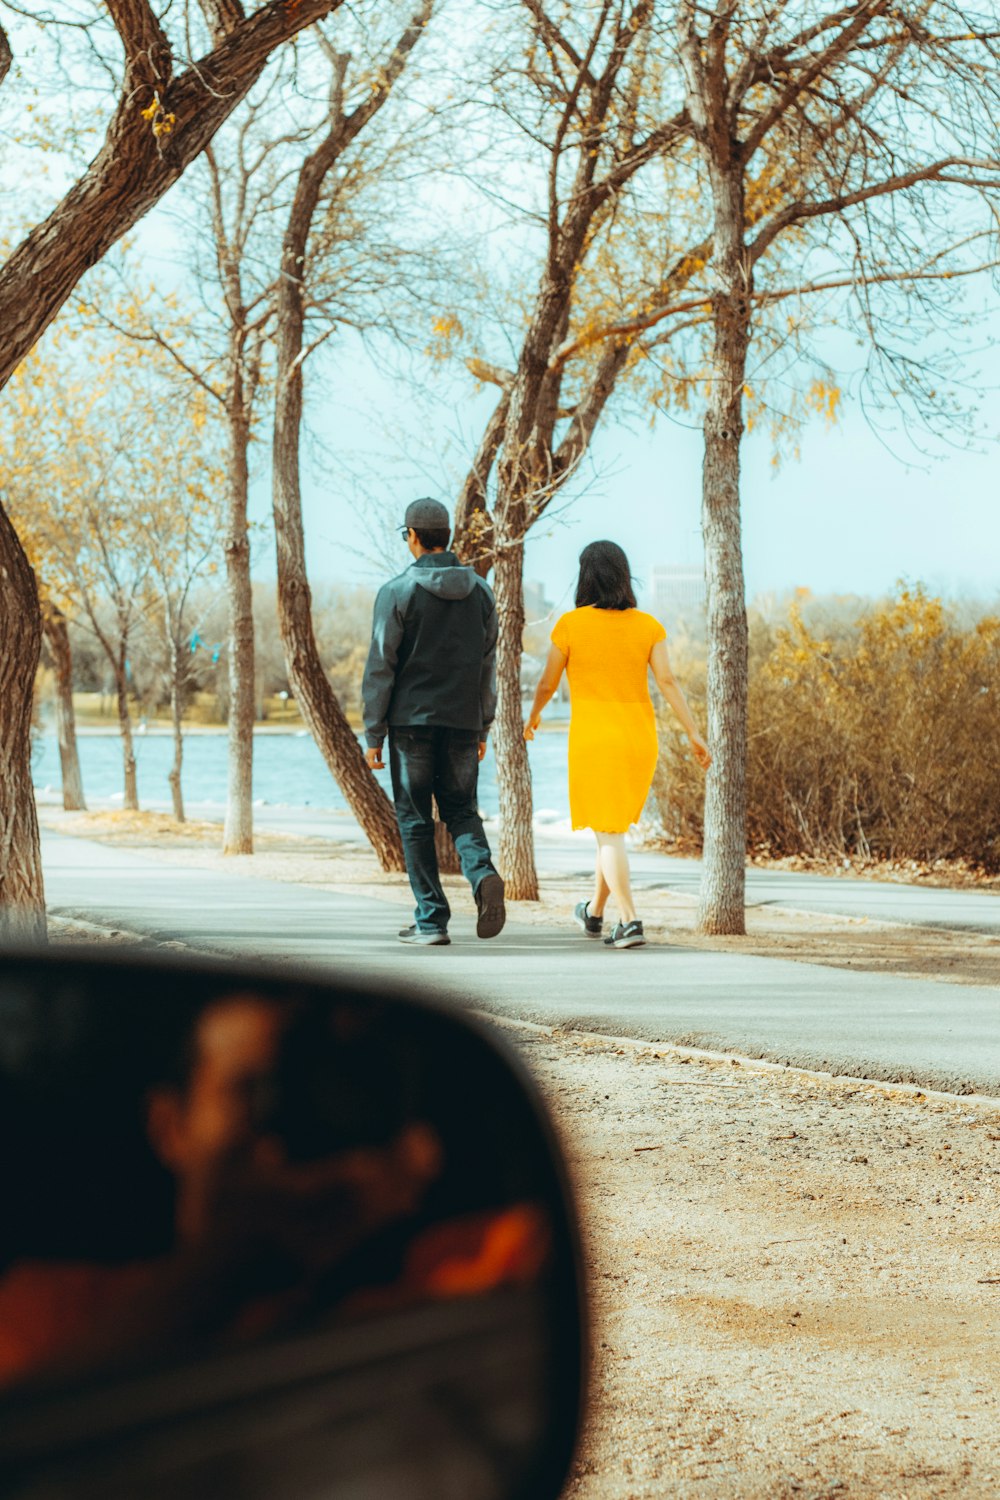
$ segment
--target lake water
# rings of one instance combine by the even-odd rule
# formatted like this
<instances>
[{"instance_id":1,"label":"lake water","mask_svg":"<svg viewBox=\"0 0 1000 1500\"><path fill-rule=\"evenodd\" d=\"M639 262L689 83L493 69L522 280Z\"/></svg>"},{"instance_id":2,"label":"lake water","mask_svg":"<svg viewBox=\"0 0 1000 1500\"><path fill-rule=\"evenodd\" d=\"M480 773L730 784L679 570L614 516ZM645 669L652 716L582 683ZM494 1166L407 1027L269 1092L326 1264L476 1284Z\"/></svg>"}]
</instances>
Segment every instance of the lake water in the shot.
<instances>
[{"instance_id":1,"label":"lake water","mask_svg":"<svg viewBox=\"0 0 1000 1500\"><path fill-rule=\"evenodd\" d=\"M347 805L309 733L292 733L255 735L253 785L255 802L266 805L343 810ZM534 789L535 821L541 825L568 822L567 732L555 729L539 735L529 747ZM183 789L186 802L193 808L223 808L227 797L227 744L225 734L199 734L185 738ZM119 735L112 732L80 734L78 743L85 794L93 803L122 799L123 775ZM135 744L140 802L145 806L169 806L168 772L172 762L172 738L163 734L136 735ZM37 790L50 796L62 789L56 736L48 734L38 739L33 759L33 780ZM479 804L486 816L497 815L496 762L491 748L480 769ZM388 770L381 777L388 792Z\"/></svg>"}]
</instances>

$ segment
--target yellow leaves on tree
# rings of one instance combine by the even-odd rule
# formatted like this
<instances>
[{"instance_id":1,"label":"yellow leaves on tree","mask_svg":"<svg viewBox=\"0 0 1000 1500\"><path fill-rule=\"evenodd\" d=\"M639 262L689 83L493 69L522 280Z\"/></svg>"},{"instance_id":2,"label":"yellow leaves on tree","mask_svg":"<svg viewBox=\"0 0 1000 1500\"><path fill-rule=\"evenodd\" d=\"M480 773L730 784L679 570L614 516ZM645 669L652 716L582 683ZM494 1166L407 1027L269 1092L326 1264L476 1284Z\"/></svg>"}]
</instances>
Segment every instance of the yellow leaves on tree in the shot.
<instances>
[{"instance_id":1,"label":"yellow leaves on tree","mask_svg":"<svg viewBox=\"0 0 1000 1500\"><path fill-rule=\"evenodd\" d=\"M165 110L162 104L158 93L154 92L153 99L147 108L140 110L141 117L150 123L154 136L158 137L170 134L176 122L176 115Z\"/></svg>"},{"instance_id":2,"label":"yellow leaves on tree","mask_svg":"<svg viewBox=\"0 0 1000 1500\"><path fill-rule=\"evenodd\" d=\"M452 357L456 344L464 335L463 323L455 313L445 312L437 315L433 320L431 326L431 338L424 351L427 356L437 361L444 361Z\"/></svg>"}]
</instances>

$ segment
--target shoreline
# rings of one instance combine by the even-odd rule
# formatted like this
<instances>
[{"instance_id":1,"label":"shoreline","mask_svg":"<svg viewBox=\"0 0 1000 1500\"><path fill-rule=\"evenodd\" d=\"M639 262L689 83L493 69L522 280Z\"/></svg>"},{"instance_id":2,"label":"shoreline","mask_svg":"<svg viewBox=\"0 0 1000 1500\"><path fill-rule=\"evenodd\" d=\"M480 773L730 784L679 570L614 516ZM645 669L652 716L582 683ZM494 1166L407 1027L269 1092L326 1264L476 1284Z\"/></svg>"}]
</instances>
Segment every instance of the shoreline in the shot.
<instances>
[{"instance_id":1,"label":"shoreline","mask_svg":"<svg viewBox=\"0 0 1000 1500\"><path fill-rule=\"evenodd\" d=\"M303 719L280 722L262 721L253 725L253 736L287 735L295 737L312 737ZM141 738L173 738L173 726L164 720L148 721L136 720L132 727L133 736ZM120 732L116 722L109 720L105 723L76 722L76 738L119 737ZM226 724L184 723L182 727L183 738L208 736L228 737L229 730ZM569 717L540 726L538 734L568 733ZM57 736L55 727L47 723L38 732L37 738L56 740ZM364 732L363 722L348 714L348 724L359 738Z\"/></svg>"}]
</instances>

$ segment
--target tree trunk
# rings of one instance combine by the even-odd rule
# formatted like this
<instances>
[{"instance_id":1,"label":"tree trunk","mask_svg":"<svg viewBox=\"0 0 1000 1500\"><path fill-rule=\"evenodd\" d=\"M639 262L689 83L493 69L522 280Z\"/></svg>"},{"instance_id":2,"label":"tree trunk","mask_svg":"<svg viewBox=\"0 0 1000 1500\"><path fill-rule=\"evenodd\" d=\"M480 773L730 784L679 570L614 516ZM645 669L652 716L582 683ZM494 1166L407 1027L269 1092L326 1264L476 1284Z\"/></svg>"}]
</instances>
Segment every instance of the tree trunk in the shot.
<instances>
[{"instance_id":1,"label":"tree trunk","mask_svg":"<svg viewBox=\"0 0 1000 1500\"><path fill-rule=\"evenodd\" d=\"M500 819L498 859L509 900L537 900L539 896L534 854L532 786L527 747L523 737L523 714L520 679L524 622L523 589L523 540L500 546L495 563L494 588L498 613L497 673L498 703L493 734L496 752Z\"/></svg>"},{"instance_id":2,"label":"tree trunk","mask_svg":"<svg viewBox=\"0 0 1000 1500\"><path fill-rule=\"evenodd\" d=\"M748 668L748 637L741 541L740 448L743 429L743 391L750 332L750 274L743 245L744 226L741 177L739 168L733 174L713 174L719 290L713 301L714 333L710 391L704 425L702 525L705 549L709 645L707 687L708 735L714 761L707 777L704 826L704 861L698 920L701 932L741 936L745 931L746 779Z\"/></svg>"},{"instance_id":3,"label":"tree trunk","mask_svg":"<svg viewBox=\"0 0 1000 1500\"><path fill-rule=\"evenodd\" d=\"M185 822L182 787L183 740L181 690L182 667L180 651L176 639L172 638L170 644L171 688L171 710L173 727L174 747L173 765L168 776L171 793L174 819L179 823Z\"/></svg>"},{"instance_id":4,"label":"tree trunk","mask_svg":"<svg viewBox=\"0 0 1000 1500\"><path fill-rule=\"evenodd\" d=\"M72 687L72 658L68 631L64 614L50 603L42 610L42 625L54 668L56 691L56 720L61 769L63 806L66 811L86 810L86 806L77 745Z\"/></svg>"},{"instance_id":5,"label":"tree trunk","mask_svg":"<svg viewBox=\"0 0 1000 1500\"><path fill-rule=\"evenodd\" d=\"M224 543L228 618L228 776L227 807L223 838L223 853L229 855L253 854L252 772L255 695L254 628L248 521L248 468L249 422L242 400L242 376L237 355L233 369L234 388L229 411L229 428L227 529Z\"/></svg>"},{"instance_id":6,"label":"tree trunk","mask_svg":"<svg viewBox=\"0 0 1000 1500\"><path fill-rule=\"evenodd\" d=\"M435 850L439 871L443 874L461 874L461 864L452 838L446 826L440 819L436 801L434 801L434 818Z\"/></svg>"},{"instance_id":7,"label":"tree trunk","mask_svg":"<svg viewBox=\"0 0 1000 1500\"><path fill-rule=\"evenodd\" d=\"M301 713L329 768L385 871L405 870L400 834L392 804L374 777L323 668L316 645L311 614L311 598L306 569L301 500L299 451L303 394L302 366L304 302L301 274L309 228L327 166L328 148L313 154L301 171L283 244L282 271L276 295L277 333L276 389L272 465L273 505L276 539L279 622L288 673Z\"/></svg>"},{"instance_id":8,"label":"tree trunk","mask_svg":"<svg viewBox=\"0 0 1000 1500\"><path fill-rule=\"evenodd\" d=\"M301 713L329 768L384 870L401 871L405 868L399 831L392 804L373 776L357 738L341 708L323 668L315 640L311 612L311 596L306 573L299 479L299 440L301 409L301 368L297 365L290 376L279 352L278 389L275 414L273 468L273 497L277 552L279 622L289 678Z\"/></svg>"},{"instance_id":9,"label":"tree trunk","mask_svg":"<svg viewBox=\"0 0 1000 1500\"><path fill-rule=\"evenodd\" d=\"M128 697L128 687L125 652L126 648L123 642L115 666L116 700L123 755L124 793L124 810L139 811L136 762Z\"/></svg>"},{"instance_id":10,"label":"tree trunk","mask_svg":"<svg viewBox=\"0 0 1000 1500\"><path fill-rule=\"evenodd\" d=\"M34 575L5 511L0 507L0 651L0 880L0 941L4 942L44 943L46 935L45 902L39 835L31 773L31 723L33 694L41 643L41 619Z\"/></svg>"}]
</instances>

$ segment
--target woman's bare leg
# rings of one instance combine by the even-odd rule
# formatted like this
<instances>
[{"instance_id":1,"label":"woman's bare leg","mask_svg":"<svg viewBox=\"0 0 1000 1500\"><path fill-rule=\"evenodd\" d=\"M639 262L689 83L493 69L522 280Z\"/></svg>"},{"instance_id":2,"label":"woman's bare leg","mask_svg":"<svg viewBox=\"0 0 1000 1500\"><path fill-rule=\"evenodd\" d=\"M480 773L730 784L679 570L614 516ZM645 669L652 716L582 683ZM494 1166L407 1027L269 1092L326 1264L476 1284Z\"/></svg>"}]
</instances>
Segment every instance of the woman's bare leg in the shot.
<instances>
[{"instance_id":1,"label":"woman's bare leg","mask_svg":"<svg viewBox=\"0 0 1000 1500\"><path fill-rule=\"evenodd\" d=\"M604 877L601 865L601 854L599 838L596 850L596 865L594 895L588 903L588 914L596 918L602 918L607 901L611 892L608 884Z\"/></svg>"},{"instance_id":2,"label":"woman's bare leg","mask_svg":"<svg viewBox=\"0 0 1000 1500\"><path fill-rule=\"evenodd\" d=\"M614 899L621 921L626 924L636 919L636 911L631 890L629 866L624 834L596 833L599 849L599 872Z\"/></svg>"}]
</instances>

